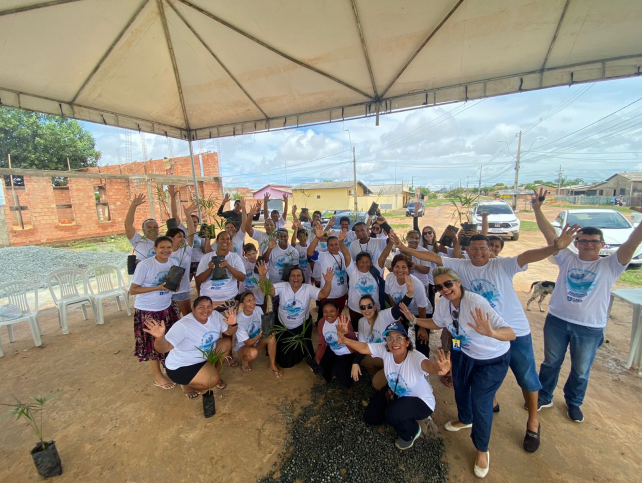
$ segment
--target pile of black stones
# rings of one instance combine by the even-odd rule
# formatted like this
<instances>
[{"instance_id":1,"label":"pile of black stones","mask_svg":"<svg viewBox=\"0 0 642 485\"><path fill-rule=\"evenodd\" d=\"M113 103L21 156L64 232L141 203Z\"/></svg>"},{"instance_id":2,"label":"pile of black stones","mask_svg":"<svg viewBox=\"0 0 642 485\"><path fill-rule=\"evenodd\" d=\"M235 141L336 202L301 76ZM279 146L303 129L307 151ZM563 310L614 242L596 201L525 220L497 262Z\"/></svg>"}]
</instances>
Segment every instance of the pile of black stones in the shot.
<instances>
[{"instance_id":1,"label":"pile of black stones","mask_svg":"<svg viewBox=\"0 0 642 485\"><path fill-rule=\"evenodd\" d=\"M420 436L411 449L402 451L395 446L396 434L390 425L368 426L363 420L364 405L374 393L369 376L363 375L360 381L347 390L335 382L327 384L319 377L311 390L311 404L303 409L291 423L289 445L281 465L259 479L261 483L326 482L390 482L446 482L448 467L442 459L445 448L443 440L434 433Z\"/></svg>"}]
</instances>

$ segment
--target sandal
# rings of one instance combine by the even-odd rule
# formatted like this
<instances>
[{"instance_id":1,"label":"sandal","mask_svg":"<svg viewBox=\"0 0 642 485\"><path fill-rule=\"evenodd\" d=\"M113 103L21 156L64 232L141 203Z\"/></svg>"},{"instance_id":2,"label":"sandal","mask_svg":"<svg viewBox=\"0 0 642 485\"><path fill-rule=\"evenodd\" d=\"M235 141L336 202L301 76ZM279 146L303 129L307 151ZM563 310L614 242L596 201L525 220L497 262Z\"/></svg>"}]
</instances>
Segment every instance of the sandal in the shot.
<instances>
[{"instance_id":1,"label":"sandal","mask_svg":"<svg viewBox=\"0 0 642 485\"><path fill-rule=\"evenodd\" d=\"M442 376L441 378L441 382L448 387L452 388L454 387L453 380L452 376Z\"/></svg>"},{"instance_id":2,"label":"sandal","mask_svg":"<svg viewBox=\"0 0 642 485\"><path fill-rule=\"evenodd\" d=\"M247 367L246 365L242 365L242 371L247 372L252 371L252 369L248 363Z\"/></svg>"},{"instance_id":3,"label":"sandal","mask_svg":"<svg viewBox=\"0 0 642 485\"><path fill-rule=\"evenodd\" d=\"M226 358L225 356L225 361L230 367L234 367L238 366L239 362L232 356L227 356Z\"/></svg>"},{"instance_id":4,"label":"sandal","mask_svg":"<svg viewBox=\"0 0 642 485\"><path fill-rule=\"evenodd\" d=\"M171 382L165 383L167 384L162 384L162 385L155 382L154 385L154 386L159 387L163 389L168 390L173 389L176 385L175 383Z\"/></svg>"},{"instance_id":5,"label":"sandal","mask_svg":"<svg viewBox=\"0 0 642 485\"><path fill-rule=\"evenodd\" d=\"M220 378L219 382L215 387L220 390L222 390L226 388L227 387L227 383L221 379Z\"/></svg>"},{"instance_id":6,"label":"sandal","mask_svg":"<svg viewBox=\"0 0 642 485\"><path fill-rule=\"evenodd\" d=\"M190 400L196 399L199 395L200 397L200 392L196 390L194 390L190 391L184 392L184 395Z\"/></svg>"},{"instance_id":7,"label":"sandal","mask_svg":"<svg viewBox=\"0 0 642 485\"><path fill-rule=\"evenodd\" d=\"M269 369L274 375L277 379L278 379L282 377L282 371L280 370L276 370L269 368Z\"/></svg>"}]
</instances>

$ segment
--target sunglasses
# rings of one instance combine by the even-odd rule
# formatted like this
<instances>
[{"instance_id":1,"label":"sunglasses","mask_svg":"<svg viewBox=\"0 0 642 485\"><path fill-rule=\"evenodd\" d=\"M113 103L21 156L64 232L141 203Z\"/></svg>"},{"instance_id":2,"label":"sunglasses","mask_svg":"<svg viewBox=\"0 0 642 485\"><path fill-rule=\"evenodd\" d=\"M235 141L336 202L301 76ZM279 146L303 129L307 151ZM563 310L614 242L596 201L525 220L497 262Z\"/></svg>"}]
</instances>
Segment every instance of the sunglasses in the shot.
<instances>
[{"instance_id":1,"label":"sunglasses","mask_svg":"<svg viewBox=\"0 0 642 485\"><path fill-rule=\"evenodd\" d=\"M368 304L364 305L360 305L360 309L362 310L373 309L374 307L374 305L372 304Z\"/></svg>"},{"instance_id":2,"label":"sunglasses","mask_svg":"<svg viewBox=\"0 0 642 485\"><path fill-rule=\"evenodd\" d=\"M451 313L452 321L453 319L453 325L454 327L458 332L459 328L459 324L458 320L459 316L459 311L457 310L453 310Z\"/></svg>"},{"instance_id":3,"label":"sunglasses","mask_svg":"<svg viewBox=\"0 0 642 485\"><path fill-rule=\"evenodd\" d=\"M407 337L401 336L394 337L392 336L386 336L386 341L390 343L395 342L403 342L406 338Z\"/></svg>"},{"instance_id":4,"label":"sunglasses","mask_svg":"<svg viewBox=\"0 0 642 485\"><path fill-rule=\"evenodd\" d=\"M441 291L445 288L449 289L453 287L455 285L454 284L453 280L448 280L441 284L435 284L434 287L435 291Z\"/></svg>"},{"instance_id":5,"label":"sunglasses","mask_svg":"<svg viewBox=\"0 0 642 485\"><path fill-rule=\"evenodd\" d=\"M376 227L376 226L372 228L372 231L377 232L381 230L381 228L380 227Z\"/></svg>"},{"instance_id":6,"label":"sunglasses","mask_svg":"<svg viewBox=\"0 0 642 485\"><path fill-rule=\"evenodd\" d=\"M431 235L434 233L431 231L426 231L422 233L425 237L427 235Z\"/></svg>"}]
</instances>

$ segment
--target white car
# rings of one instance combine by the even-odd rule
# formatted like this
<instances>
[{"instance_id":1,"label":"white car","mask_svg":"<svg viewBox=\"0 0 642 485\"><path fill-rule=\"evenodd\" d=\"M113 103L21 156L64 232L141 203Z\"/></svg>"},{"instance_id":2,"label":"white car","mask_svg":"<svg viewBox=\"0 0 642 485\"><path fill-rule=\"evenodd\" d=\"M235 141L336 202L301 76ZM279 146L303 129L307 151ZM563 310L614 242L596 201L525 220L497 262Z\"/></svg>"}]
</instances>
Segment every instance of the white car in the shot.
<instances>
[{"instance_id":1,"label":"white car","mask_svg":"<svg viewBox=\"0 0 642 485\"><path fill-rule=\"evenodd\" d=\"M474 204L471 210L471 221L481 227L482 221L482 213L489 213L488 220L489 226L488 235L493 235L506 237L510 237L514 240L518 240L521 226L521 221L518 219L510 205L503 201L485 201Z\"/></svg>"},{"instance_id":2,"label":"white car","mask_svg":"<svg viewBox=\"0 0 642 485\"><path fill-rule=\"evenodd\" d=\"M595 227L603 231L604 236L605 246L600 252L600 256L604 257L615 253L618 249L628 238L634 229L630 222L618 211L610 209L575 209L562 211L552 223L558 236L564 226L578 224L582 227ZM642 244L636 250L631 261L630 265L642 265ZM568 246L572 251L577 252L574 244Z\"/></svg>"}]
</instances>

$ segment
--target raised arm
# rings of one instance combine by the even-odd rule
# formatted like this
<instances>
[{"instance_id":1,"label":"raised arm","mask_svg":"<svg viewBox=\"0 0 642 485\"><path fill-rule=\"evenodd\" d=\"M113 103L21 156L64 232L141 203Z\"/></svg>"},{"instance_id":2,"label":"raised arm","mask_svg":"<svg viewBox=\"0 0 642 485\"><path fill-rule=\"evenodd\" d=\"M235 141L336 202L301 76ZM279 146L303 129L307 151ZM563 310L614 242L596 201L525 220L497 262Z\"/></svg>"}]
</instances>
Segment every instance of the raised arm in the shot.
<instances>
[{"instance_id":1,"label":"raised arm","mask_svg":"<svg viewBox=\"0 0 642 485\"><path fill-rule=\"evenodd\" d=\"M307 251L307 256L312 257L313 256L318 242L319 242L320 238L323 237L324 232L322 229L318 229L316 230L315 231L315 236L313 240L309 243ZM346 264L347 266L347 261Z\"/></svg>"},{"instance_id":2,"label":"raised arm","mask_svg":"<svg viewBox=\"0 0 642 485\"><path fill-rule=\"evenodd\" d=\"M508 326L495 329L492 328L490 321L490 314L488 313L484 314L481 308L475 308L475 312L471 311L470 313L475 323L468 323L467 325L482 335L502 341L511 341L516 339L516 336L512 328Z\"/></svg>"},{"instance_id":3,"label":"raised arm","mask_svg":"<svg viewBox=\"0 0 642 485\"><path fill-rule=\"evenodd\" d=\"M413 230L418 231L416 232L421 232L419 228L418 220L419 204L415 204L413 216Z\"/></svg>"},{"instance_id":4,"label":"raised arm","mask_svg":"<svg viewBox=\"0 0 642 485\"><path fill-rule=\"evenodd\" d=\"M230 199L230 195L226 193L221 204L219 208L218 207L217 215L222 216L220 217L225 217L224 213L226 204L228 203Z\"/></svg>"},{"instance_id":5,"label":"raised arm","mask_svg":"<svg viewBox=\"0 0 642 485\"><path fill-rule=\"evenodd\" d=\"M288 207L288 198L284 193L283 197L284 207L282 217L284 221L287 219Z\"/></svg>"},{"instance_id":6,"label":"raised arm","mask_svg":"<svg viewBox=\"0 0 642 485\"><path fill-rule=\"evenodd\" d=\"M571 227L567 226L562 231L559 237L556 238L551 245L544 247L527 251L521 254L517 258L517 263L521 268L527 264L543 260L552 255L556 254L561 250L567 248L573 241L580 228L579 224Z\"/></svg>"},{"instance_id":7,"label":"raised arm","mask_svg":"<svg viewBox=\"0 0 642 485\"><path fill-rule=\"evenodd\" d=\"M349 332L348 319L343 315L339 318L339 322L337 325L337 329L338 343L346 345L349 348L360 354L367 355L371 355L370 349L367 343L361 342L357 340L354 340L347 338Z\"/></svg>"},{"instance_id":8,"label":"raised arm","mask_svg":"<svg viewBox=\"0 0 642 485\"><path fill-rule=\"evenodd\" d=\"M539 194L535 191L534 192L535 197L531 202L538 227L544 236L548 244L551 245L557 237L555 229L547 219L542 211L542 205L548 192L543 189L540 189Z\"/></svg>"},{"instance_id":9,"label":"raised arm","mask_svg":"<svg viewBox=\"0 0 642 485\"><path fill-rule=\"evenodd\" d=\"M392 239L389 237L386 245L382 251L378 259L377 263L380 268L384 268L384 266L385 262L391 251L394 245Z\"/></svg>"},{"instance_id":10,"label":"raised arm","mask_svg":"<svg viewBox=\"0 0 642 485\"><path fill-rule=\"evenodd\" d=\"M196 231L193 220L191 214L195 211L197 207L195 203L188 206L183 206L183 210L185 215L185 221L187 228L186 243L187 241L188 246L193 246L194 236Z\"/></svg>"},{"instance_id":11,"label":"raised arm","mask_svg":"<svg viewBox=\"0 0 642 485\"><path fill-rule=\"evenodd\" d=\"M483 213L481 214L482 218L482 223L481 234L487 236L488 234L489 229L489 225L488 221L489 213Z\"/></svg>"},{"instance_id":12,"label":"raised arm","mask_svg":"<svg viewBox=\"0 0 642 485\"><path fill-rule=\"evenodd\" d=\"M298 229L300 226L299 221L295 218L293 216L292 228L293 232L290 243L293 247L296 247L297 241L297 235Z\"/></svg>"},{"instance_id":13,"label":"raised arm","mask_svg":"<svg viewBox=\"0 0 642 485\"><path fill-rule=\"evenodd\" d=\"M162 353L166 353L173 349L173 345L168 342L165 337L166 329L164 322L151 319L149 319L144 322L146 328L142 328L144 332L150 334L154 339L154 347L157 352Z\"/></svg>"},{"instance_id":14,"label":"raised arm","mask_svg":"<svg viewBox=\"0 0 642 485\"><path fill-rule=\"evenodd\" d=\"M178 208L177 197L176 199L177 193L175 185L168 185L168 192L170 200L170 216L176 220L178 225L182 222Z\"/></svg>"},{"instance_id":15,"label":"raised arm","mask_svg":"<svg viewBox=\"0 0 642 485\"><path fill-rule=\"evenodd\" d=\"M428 358L422 361L421 366L423 371L429 374L447 375L450 371L452 366L451 363L451 354L449 353L447 358L443 350L443 349L439 349L435 357L435 361L431 360Z\"/></svg>"},{"instance_id":16,"label":"raised arm","mask_svg":"<svg viewBox=\"0 0 642 485\"><path fill-rule=\"evenodd\" d=\"M135 213L138 206L144 203L146 199L144 194L140 193L134 197L129 207L124 223L127 238L132 239L136 233L134 226Z\"/></svg>"},{"instance_id":17,"label":"raised arm","mask_svg":"<svg viewBox=\"0 0 642 485\"><path fill-rule=\"evenodd\" d=\"M319 300L322 300L328 297L331 291L332 284L332 280L334 276L333 269L329 267L326 272L323 276L325 282L323 287L320 291L318 297Z\"/></svg>"},{"instance_id":18,"label":"raised arm","mask_svg":"<svg viewBox=\"0 0 642 485\"><path fill-rule=\"evenodd\" d=\"M269 210L268 209L268 205L270 198L270 193L266 192L264 195L263 201L264 215L264 221L265 221L270 218Z\"/></svg>"},{"instance_id":19,"label":"raised arm","mask_svg":"<svg viewBox=\"0 0 642 485\"><path fill-rule=\"evenodd\" d=\"M636 250L642 242L642 224L639 224L633 231L629 237L620 247L617 251L618 262L622 265L627 265L631 260ZM631 210L638 212L642 212L642 208L634 207L630 207Z\"/></svg>"},{"instance_id":20,"label":"raised arm","mask_svg":"<svg viewBox=\"0 0 642 485\"><path fill-rule=\"evenodd\" d=\"M257 269L259 273L259 283L263 283L268 280L267 279L267 275L268 271L265 261L259 261L257 264ZM274 285L270 285L269 296L275 296L275 290Z\"/></svg>"},{"instance_id":21,"label":"raised arm","mask_svg":"<svg viewBox=\"0 0 642 485\"><path fill-rule=\"evenodd\" d=\"M251 223L251 218L248 217L246 211L246 204L245 199L241 198L239 204L240 202L241 212L241 223L239 227L239 230L243 232L248 232L243 229L246 225L248 218L250 221L250 225Z\"/></svg>"},{"instance_id":22,"label":"raised arm","mask_svg":"<svg viewBox=\"0 0 642 485\"><path fill-rule=\"evenodd\" d=\"M416 325L427 329L438 330L442 328L436 325L432 318L423 318L415 317L409 310L406 304L400 302L399 307L401 311L411 324Z\"/></svg>"},{"instance_id":23,"label":"raised arm","mask_svg":"<svg viewBox=\"0 0 642 485\"><path fill-rule=\"evenodd\" d=\"M415 257L418 259L428 261L435 263L440 266L444 265L443 264L442 258L438 255L432 252L426 251L420 251L411 249L404 245L395 233L391 230L390 236L395 246L402 252Z\"/></svg>"}]
</instances>

